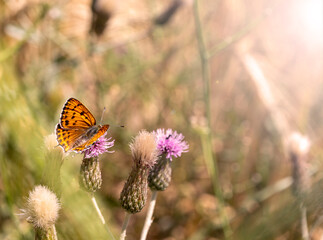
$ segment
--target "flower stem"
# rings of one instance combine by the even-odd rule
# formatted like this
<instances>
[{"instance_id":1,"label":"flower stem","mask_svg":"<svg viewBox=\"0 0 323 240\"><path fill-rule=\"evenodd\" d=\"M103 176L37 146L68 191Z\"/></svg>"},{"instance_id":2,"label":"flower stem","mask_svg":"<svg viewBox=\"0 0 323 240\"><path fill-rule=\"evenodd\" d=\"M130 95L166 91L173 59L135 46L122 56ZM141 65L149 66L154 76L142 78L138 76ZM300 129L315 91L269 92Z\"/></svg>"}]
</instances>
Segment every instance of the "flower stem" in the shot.
<instances>
[{"instance_id":1,"label":"flower stem","mask_svg":"<svg viewBox=\"0 0 323 240\"><path fill-rule=\"evenodd\" d=\"M141 235L140 240L146 240L147 235L150 227L153 221L152 217L154 210L156 202L157 195L157 191L152 191L151 201L150 202L147 213L144 226Z\"/></svg>"},{"instance_id":2,"label":"flower stem","mask_svg":"<svg viewBox=\"0 0 323 240\"><path fill-rule=\"evenodd\" d=\"M105 227L110 237L110 239L116 240L115 239L106 222L105 221L105 220L99 207L98 206L97 202L93 194L91 198L91 199L94 206L97 212L102 223Z\"/></svg>"},{"instance_id":3,"label":"flower stem","mask_svg":"<svg viewBox=\"0 0 323 240\"><path fill-rule=\"evenodd\" d=\"M131 214L127 212L126 213L125 217L122 227L122 232L121 230L120 240L124 240L126 236L126 231L129 221L129 220L131 216Z\"/></svg>"},{"instance_id":4,"label":"flower stem","mask_svg":"<svg viewBox=\"0 0 323 240\"><path fill-rule=\"evenodd\" d=\"M203 36L202 27L199 15L198 6L197 0L195 0L193 9L194 11L194 15L196 31L197 38L201 64L202 72L202 76L204 96L204 102L206 110L207 128L205 134L201 135L202 140L203 150L206 163L212 182L212 183L216 197L219 199L220 216L222 220L224 234L226 239L228 239L232 232L229 223L228 218L224 210L224 200L223 195L219 181L219 176L217 162L213 155L212 148L212 134L211 117L210 94L210 86L211 84L209 72L209 65L208 58L204 41Z\"/></svg>"}]
</instances>

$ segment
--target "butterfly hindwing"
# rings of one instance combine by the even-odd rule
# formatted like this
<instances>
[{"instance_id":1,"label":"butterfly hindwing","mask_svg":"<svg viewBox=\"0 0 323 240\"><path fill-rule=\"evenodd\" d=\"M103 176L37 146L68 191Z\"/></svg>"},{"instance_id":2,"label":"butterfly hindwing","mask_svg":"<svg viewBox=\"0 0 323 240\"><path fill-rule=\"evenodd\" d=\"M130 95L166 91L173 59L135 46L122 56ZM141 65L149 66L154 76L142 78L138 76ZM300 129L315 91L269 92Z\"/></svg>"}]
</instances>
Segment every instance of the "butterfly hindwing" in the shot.
<instances>
[{"instance_id":1,"label":"butterfly hindwing","mask_svg":"<svg viewBox=\"0 0 323 240\"><path fill-rule=\"evenodd\" d=\"M58 144L63 148L65 152L72 150L75 143L82 135L84 135L85 130L83 129L64 129L59 125L61 124L57 124L56 127L56 133Z\"/></svg>"},{"instance_id":2,"label":"butterfly hindwing","mask_svg":"<svg viewBox=\"0 0 323 240\"><path fill-rule=\"evenodd\" d=\"M96 121L94 117L90 112L81 102L74 98L69 98L71 99L68 99L63 108L60 119L60 124L62 128L67 129L73 128L77 129L81 128L85 129L95 125Z\"/></svg>"}]
</instances>

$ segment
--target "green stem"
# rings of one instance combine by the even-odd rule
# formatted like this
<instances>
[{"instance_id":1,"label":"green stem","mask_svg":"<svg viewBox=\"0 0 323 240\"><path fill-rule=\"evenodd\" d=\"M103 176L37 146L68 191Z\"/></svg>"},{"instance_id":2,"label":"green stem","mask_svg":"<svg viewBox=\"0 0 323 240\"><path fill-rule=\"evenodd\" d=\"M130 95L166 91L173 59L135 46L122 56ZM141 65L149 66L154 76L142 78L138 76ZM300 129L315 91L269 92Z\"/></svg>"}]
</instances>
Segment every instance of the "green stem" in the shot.
<instances>
[{"instance_id":1,"label":"green stem","mask_svg":"<svg viewBox=\"0 0 323 240\"><path fill-rule=\"evenodd\" d=\"M226 239L228 239L232 232L226 215L224 209L224 200L222 191L219 182L219 178L217 162L213 155L212 148L211 114L210 99L210 78L209 71L208 58L206 54L206 50L204 41L203 37L202 28L199 16L198 5L197 0L194 0L194 15L198 45L201 64L202 70L202 74L204 97L204 102L206 109L207 128L206 133L201 136L202 139L203 151L207 167L212 181L214 192L221 203L219 204L223 226L224 234Z\"/></svg>"}]
</instances>

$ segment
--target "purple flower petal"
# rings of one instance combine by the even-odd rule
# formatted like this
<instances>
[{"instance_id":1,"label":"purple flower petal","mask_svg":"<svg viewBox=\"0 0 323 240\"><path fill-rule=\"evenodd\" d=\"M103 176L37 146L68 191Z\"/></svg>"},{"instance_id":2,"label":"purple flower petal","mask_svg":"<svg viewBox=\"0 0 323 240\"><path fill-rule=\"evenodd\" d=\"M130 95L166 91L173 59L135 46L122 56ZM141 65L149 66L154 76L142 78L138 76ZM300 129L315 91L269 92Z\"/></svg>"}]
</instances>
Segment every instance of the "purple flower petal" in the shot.
<instances>
[{"instance_id":1,"label":"purple flower petal","mask_svg":"<svg viewBox=\"0 0 323 240\"><path fill-rule=\"evenodd\" d=\"M109 151L108 149L114 146L114 142L115 140L110 141L111 139L111 137L107 139L105 136L107 134L105 134L102 136L88 148L83 151L84 155L84 158L89 158L96 157L106 152L111 153L115 152L113 151Z\"/></svg>"},{"instance_id":2,"label":"purple flower petal","mask_svg":"<svg viewBox=\"0 0 323 240\"><path fill-rule=\"evenodd\" d=\"M154 131L155 135L156 135L157 147L161 154L166 154L166 158L172 160L172 157L176 157L174 158L180 157L183 152L188 152L188 147L189 147L187 142L183 140L185 138L182 134L172 130L173 129L167 129L165 133L165 129L157 129L157 131Z\"/></svg>"}]
</instances>

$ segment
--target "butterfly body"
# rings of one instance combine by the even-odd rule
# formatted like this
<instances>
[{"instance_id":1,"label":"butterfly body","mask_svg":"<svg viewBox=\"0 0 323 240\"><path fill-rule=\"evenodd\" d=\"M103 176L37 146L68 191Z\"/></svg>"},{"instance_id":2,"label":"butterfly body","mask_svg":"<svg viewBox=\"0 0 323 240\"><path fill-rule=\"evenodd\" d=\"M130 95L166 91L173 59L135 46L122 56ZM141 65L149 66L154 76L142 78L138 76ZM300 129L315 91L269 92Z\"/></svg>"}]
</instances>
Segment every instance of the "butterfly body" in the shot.
<instances>
[{"instance_id":1,"label":"butterfly body","mask_svg":"<svg viewBox=\"0 0 323 240\"><path fill-rule=\"evenodd\" d=\"M68 99L63 108L60 118L60 122L56 126L56 135L58 144L63 148L65 152L73 151L76 152L81 152L85 150L98 140L101 136L105 134L109 127L109 125L96 125L96 120L90 112L81 102L74 98Z\"/></svg>"}]
</instances>

